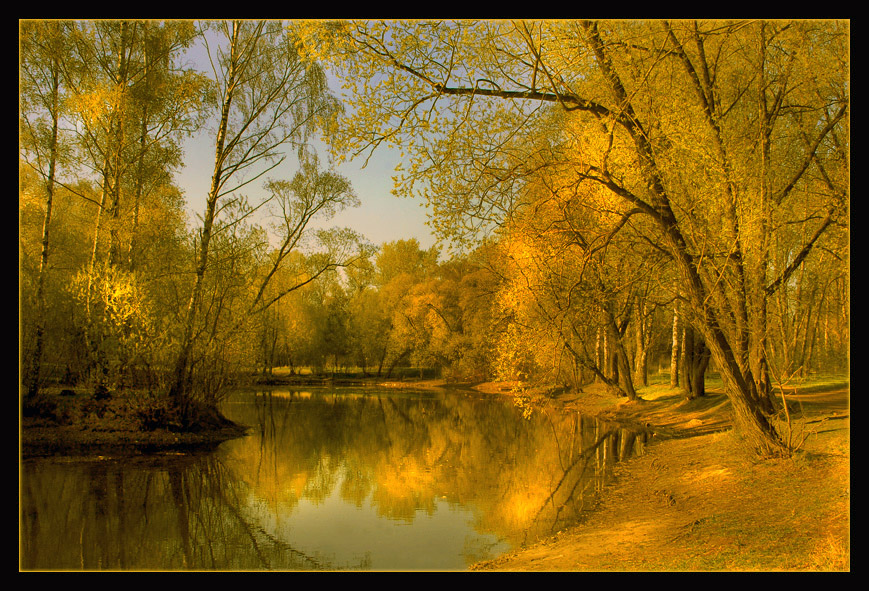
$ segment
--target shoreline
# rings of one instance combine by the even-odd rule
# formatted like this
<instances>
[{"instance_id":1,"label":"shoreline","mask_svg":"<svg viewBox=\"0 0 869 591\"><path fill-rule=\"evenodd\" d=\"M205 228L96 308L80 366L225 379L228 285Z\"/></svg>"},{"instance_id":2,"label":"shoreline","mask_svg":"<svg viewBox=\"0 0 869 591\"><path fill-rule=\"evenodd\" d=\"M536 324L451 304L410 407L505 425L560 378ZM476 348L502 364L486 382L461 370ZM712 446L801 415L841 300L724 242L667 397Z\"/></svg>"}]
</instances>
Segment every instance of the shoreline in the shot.
<instances>
[{"instance_id":1,"label":"shoreline","mask_svg":"<svg viewBox=\"0 0 869 591\"><path fill-rule=\"evenodd\" d=\"M561 392L547 396L539 392L531 396L532 404L562 412L573 412L615 422L641 424L655 433L655 442L648 445L644 454L620 463L592 512L582 521L552 536L467 568L471 571L640 572L706 571L850 571L850 387L837 385L787 397L800 411L793 414L795 425L809 435L792 458L759 461L745 452L731 427L729 403L723 393L711 388L705 397L688 402L669 389L644 393L641 402L631 402L588 387L584 392ZM198 433L145 432L77 425L49 425L34 419L20 419L20 460L66 453L136 455L174 450L207 450L246 432L247 427L231 424ZM511 385L498 383L450 384L440 380L371 381L369 386L402 390L470 390L487 395L511 395ZM78 394L80 404L89 396Z\"/></svg>"},{"instance_id":2,"label":"shoreline","mask_svg":"<svg viewBox=\"0 0 869 591\"><path fill-rule=\"evenodd\" d=\"M585 520L552 536L492 559L471 565L469 570L512 572L695 572L762 571L835 572L850 571L850 388L834 388L790 397L802 409L797 422L812 433L792 458L760 460L747 453L732 428L728 401L722 392L710 391L706 397L688 402L671 393L634 403L589 396L585 400L562 396L556 403L568 411L589 412L604 420L643 422L660 436L643 454L620 463L595 508Z\"/></svg>"}]
</instances>

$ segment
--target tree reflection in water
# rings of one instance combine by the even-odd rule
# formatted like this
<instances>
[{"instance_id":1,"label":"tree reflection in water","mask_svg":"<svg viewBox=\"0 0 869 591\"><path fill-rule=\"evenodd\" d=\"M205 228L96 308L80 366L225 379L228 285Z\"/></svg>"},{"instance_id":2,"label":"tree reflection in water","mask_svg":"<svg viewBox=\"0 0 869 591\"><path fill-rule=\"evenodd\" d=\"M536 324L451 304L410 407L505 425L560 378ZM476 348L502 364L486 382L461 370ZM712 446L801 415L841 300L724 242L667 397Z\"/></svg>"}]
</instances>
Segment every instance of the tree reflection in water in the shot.
<instances>
[{"instance_id":1,"label":"tree reflection in water","mask_svg":"<svg viewBox=\"0 0 869 591\"><path fill-rule=\"evenodd\" d=\"M269 536L246 507L249 494L215 454L167 456L157 458L115 459L106 458L71 462L25 461L22 468L21 568L42 570L261 570L275 568L291 570L331 570L337 567L321 557L307 554ZM366 568L364 562L342 566L346 568Z\"/></svg>"},{"instance_id":2,"label":"tree reflection in water","mask_svg":"<svg viewBox=\"0 0 869 591\"><path fill-rule=\"evenodd\" d=\"M410 393L271 390L257 393L238 393L225 408L228 417L253 427L250 436L226 443L213 453L77 460L26 460L22 466L21 507L21 565L23 569L206 570L267 570L456 569L556 531L577 520L601 488L614 463L643 449L645 435L575 415L539 412L526 421L512 404L463 393Z\"/></svg>"},{"instance_id":3,"label":"tree reflection in water","mask_svg":"<svg viewBox=\"0 0 869 591\"><path fill-rule=\"evenodd\" d=\"M239 443L234 451L236 460L259 469L243 473L251 488L277 511L289 511L303 499L323 501L337 486L343 501L358 506L369 501L384 518L410 521L422 514L432 514L439 500L474 509L477 531L491 533L515 546L551 533L575 521L604 483L614 463L643 449L647 435L573 414L540 411L525 421L509 400L503 401L461 393L407 393L270 390L257 393L256 404L233 418L256 426L257 436Z\"/></svg>"}]
</instances>

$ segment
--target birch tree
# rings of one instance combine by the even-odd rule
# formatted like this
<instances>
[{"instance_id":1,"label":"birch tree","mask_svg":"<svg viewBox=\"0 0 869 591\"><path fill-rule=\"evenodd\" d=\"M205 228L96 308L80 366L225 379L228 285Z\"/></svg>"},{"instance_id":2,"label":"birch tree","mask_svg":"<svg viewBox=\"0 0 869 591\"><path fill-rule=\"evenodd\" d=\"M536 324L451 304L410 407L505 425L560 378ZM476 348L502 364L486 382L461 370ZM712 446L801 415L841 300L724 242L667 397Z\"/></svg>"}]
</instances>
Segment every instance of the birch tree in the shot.
<instances>
[{"instance_id":1,"label":"birch tree","mask_svg":"<svg viewBox=\"0 0 869 591\"><path fill-rule=\"evenodd\" d=\"M29 161L40 167L51 159L47 169L50 187L58 185L79 198L95 212L90 262L87 270L78 270L86 277L86 289L81 293L84 315L73 315L87 339L83 346L90 359L91 376L103 387L110 358L124 365L113 342L126 336L111 333L110 313L97 293L110 282L119 290L135 289L136 278L131 275L133 264L133 240L138 231L139 209L161 209L165 193L171 191L170 169L178 163L177 135L196 126L201 87L197 77L177 66L178 53L191 41L193 28L184 22L107 21L27 21L22 24L22 55L27 55L22 68L22 97L31 97L38 77L51 70L54 87L62 90L52 123L54 148ZM54 50L46 53L47 44L33 37L33 31L51 31ZM47 258L53 204L48 208L44 236L45 263ZM98 186L98 198L92 197L89 186ZM41 324L46 316L38 312L35 319ZM62 169L59 165L58 154L64 154ZM59 135L66 138L63 144L56 143ZM35 145L30 141L22 141L22 147ZM25 118L34 113L24 107ZM41 43L42 53L32 51ZM37 128L28 124L31 136ZM106 248L105 231L110 235Z\"/></svg>"},{"instance_id":2,"label":"birch tree","mask_svg":"<svg viewBox=\"0 0 869 591\"><path fill-rule=\"evenodd\" d=\"M60 120L63 115L63 102L62 61L68 49L62 22L24 22L19 33L20 51L19 80L19 115L20 147L25 160L38 174L44 189L44 214L42 227L41 248L35 293L35 325L32 349L26 357L25 393L32 398L38 393L45 332L45 286L48 270L56 175L61 152Z\"/></svg>"},{"instance_id":3,"label":"birch tree","mask_svg":"<svg viewBox=\"0 0 869 591\"><path fill-rule=\"evenodd\" d=\"M213 235L221 212L241 198L240 190L265 177L307 140L312 130L326 121L336 109L336 104L329 94L324 74L315 64L300 57L283 23L276 21L234 21L209 24L212 35L207 35L209 55L219 96L214 143L214 164L198 235L192 281L169 392L170 399L186 418L195 395L192 368L196 331L203 300L204 281L209 267ZM253 204L252 209L258 209L261 205Z\"/></svg>"}]
</instances>

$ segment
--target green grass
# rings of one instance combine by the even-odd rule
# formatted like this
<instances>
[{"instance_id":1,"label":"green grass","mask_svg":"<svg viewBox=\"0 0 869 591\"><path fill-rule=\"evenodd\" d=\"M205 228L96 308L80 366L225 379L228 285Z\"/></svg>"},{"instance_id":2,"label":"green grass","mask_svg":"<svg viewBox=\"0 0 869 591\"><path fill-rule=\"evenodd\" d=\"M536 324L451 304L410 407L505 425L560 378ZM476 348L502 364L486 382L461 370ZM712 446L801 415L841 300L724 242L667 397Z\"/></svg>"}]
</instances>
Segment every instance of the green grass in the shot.
<instances>
[{"instance_id":1,"label":"green grass","mask_svg":"<svg viewBox=\"0 0 869 591\"><path fill-rule=\"evenodd\" d=\"M785 384L786 392L793 393L794 388L798 393L810 393L850 387L850 374L835 373L833 374L813 374L804 378L795 378ZM637 388L638 393L642 394L659 395L663 392L674 392L678 390L670 388L670 372L663 371L655 374L650 374L648 379L649 385ZM723 390L723 382L719 373L709 371L706 376L705 385L708 390ZM778 385L773 383L774 390L778 392Z\"/></svg>"}]
</instances>

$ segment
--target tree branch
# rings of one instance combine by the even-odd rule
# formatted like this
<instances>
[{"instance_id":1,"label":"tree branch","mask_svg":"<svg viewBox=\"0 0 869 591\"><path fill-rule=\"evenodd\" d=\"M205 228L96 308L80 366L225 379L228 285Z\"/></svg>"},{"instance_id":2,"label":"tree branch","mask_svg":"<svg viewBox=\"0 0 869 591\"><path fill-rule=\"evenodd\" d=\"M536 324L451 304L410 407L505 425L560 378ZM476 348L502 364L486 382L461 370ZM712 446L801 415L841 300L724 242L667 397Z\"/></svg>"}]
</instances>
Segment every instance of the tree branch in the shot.
<instances>
[{"instance_id":1,"label":"tree branch","mask_svg":"<svg viewBox=\"0 0 869 591\"><path fill-rule=\"evenodd\" d=\"M813 247L823 233L832 224L832 214L828 213L814 234L784 271L781 276L764 289L769 296L776 291L781 284L785 283L810 253Z\"/></svg>"}]
</instances>

